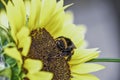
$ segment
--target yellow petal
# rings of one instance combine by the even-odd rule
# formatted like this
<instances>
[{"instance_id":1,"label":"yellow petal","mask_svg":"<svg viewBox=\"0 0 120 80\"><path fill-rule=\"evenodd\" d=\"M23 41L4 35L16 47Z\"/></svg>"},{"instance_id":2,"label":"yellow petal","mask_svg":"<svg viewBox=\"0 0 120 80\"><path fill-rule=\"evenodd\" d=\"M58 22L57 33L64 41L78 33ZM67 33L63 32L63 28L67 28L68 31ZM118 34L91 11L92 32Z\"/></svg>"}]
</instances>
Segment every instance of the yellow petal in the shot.
<instances>
[{"instance_id":1,"label":"yellow petal","mask_svg":"<svg viewBox=\"0 0 120 80\"><path fill-rule=\"evenodd\" d=\"M30 0L25 0L24 3L25 3L26 13L27 16L30 16Z\"/></svg>"},{"instance_id":2,"label":"yellow petal","mask_svg":"<svg viewBox=\"0 0 120 80\"><path fill-rule=\"evenodd\" d=\"M8 28L9 26L7 16L5 11L3 10L1 10L0 13L0 24Z\"/></svg>"},{"instance_id":3,"label":"yellow petal","mask_svg":"<svg viewBox=\"0 0 120 80\"><path fill-rule=\"evenodd\" d=\"M66 26L72 23L73 23L74 17L73 18L73 13L69 11L67 11L65 15L65 21L64 26Z\"/></svg>"},{"instance_id":4,"label":"yellow petal","mask_svg":"<svg viewBox=\"0 0 120 80\"><path fill-rule=\"evenodd\" d=\"M77 48L79 49L75 49L74 54L72 57L71 61L68 63L72 65L73 63L73 65L76 64L83 63L95 58L97 58L99 55L99 51L95 51L97 50L97 48L91 49L85 49Z\"/></svg>"},{"instance_id":5,"label":"yellow petal","mask_svg":"<svg viewBox=\"0 0 120 80\"><path fill-rule=\"evenodd\" d=\"M21 24L25 25L26 17L25 8L23 0L12 0L14 4L14 6L20 11L21 17L20 15L21 19L22 17Z\"/></svg>"},{"instance_id":6,"label":"yellow petal","mask_svg":"<svg viewBox=\"0 0 120 80\"><path fill-rule=\"evenodd\" d=\"M32 41L31 42L31 37L27 37L23 44L24 44L22 54L23 56L27 56L27 55L29 51L30 46Z\"/></svg>"},{"instance_id":7,"label":"yellow petal","mask_svg":"<svg viewBox=\"0 0 120 80\"><path fill-rule=\"evenodd\" d=\"M51 33L51 35L55 36L53 35L56 34L61 31L59 30L62 30L63 26L63 21L64 23L63 17L65 16L63 12L61 12L59 13L54 16L53 17L49 23L45 26L45 29Z\"/></svg>"},{"instance_id":8,"label":"yellow petal","mask_svg":"<svg viewBox=\"0 0 120 80\"><path fill-rule=\"evenodd\" d=\"M22 39L19 43L19 48L20 48L24 49L22 50L22 54L23 56L27 56L27 55L29 51L30 46L32 41L31 42L31 37L27 36L28 37L22 38Z\"/></svg>"},{"instance_id":9,"label":"yellow petal","mask_svg":"<svg viewBox=\"0 0 120 80\"><path fill-rule=\"evenodd\" d=\"M20 29L23 25L22 20L23 22L23 17L22 16L24 15L22 15L20 10L18 9L16 9L18 8L14 6L11 2L12 1L9 1L7 7L6 6L8 18L11 26L11 29L14 28L14 31L15 33L20 30Z\"/></svg>"},{"instance_id":10,"label":"yellow petal","mask_svg":"<svg viewBox=\"0 0 120 80\"><path fill-rule=\"evenodd\" d=\"M22 53L23 56L27 56L31 43L31 37L29 37L30 32L28 28L26 27L22 27L21 29L17 34L17 38L19 42L18 47L19 48L23 48Z\"/></svg>"},{"instance_id":11,"label":"yellow petal","mask_svg":"<svg viewBox=\"0 0 120 80\"><path fill-rule=\"evenodd\" d=\"M73 3L69 4L64 6L64 0L60 0L57 2L56 11L56 12L60 12L58 11L64 10L69 7L73 5Z\"/></svg>"},{"instance_id":12,"label":"yellow petal","mask_svg":"<svg viewBox=\"0 0 120 80\"><path fill-rule=\"evenodd\" d=\"M56 0L51 0L53 1L49 0L42 0L41 9L40 17L40 21L39 26L42 27L46 26L54 17L52 17L54 12L55 12L56 4ZM51 27L53 28L52 25Z\"/></svg>"},{"instance_id":13,"label":"yellow petal","mask_svg":"<svg viewBox=\"0 0 120 80\"><path fill-rule=\"evenodd\" d=\"M16 47L12 47L14 48L5 48L5 54L15 59L22 64L22 58L19 51L18 51Z\"/></svg>"},{"instance_id":14,"label":"yellow petal","mask_svg":"<svg viewBox=\"0 0 120 80\"><path fill-rule=\"evenodd\" d=\"M87 49L83 49L79 48L77 49L75 49L74 56L73 54L72 59L80 59L89 55L90 56L91 54L92 56L94 52L95 53L99 54L96 52L100 52L96 50L98 50L98 48Z\"/></svg>"},{"instance_id":15,"label":"yellow petal","mask_svg":"<svg viewBox=\"0 0 120 80\"><path fill-rule=\"evenodd\" d=\"M24 15L22 13L21 15L21 10L14 6L11 2L12 1L8 1L8 5L6 7L7 11L7 15L10 23L11 29L11 34L15 42L17 43L16 34L24 24L25 22L25 21L22 16ZM16 3L18 3L17 1ZM19 16L18 17L18 15L19 15Z\"/></svg>"},{"instance_id":16,"label":"yellow petal","mask_svg":"<svg viewBox=\"0 0 120 80\"><path fill-rule=\"evenodd\" d=\"M12 27L11 30L11 35L17 45L17 43L16 32L15 27Z\"/></svg>"},{"instance_id":17,"label":"yellow petal","mask_svg":"<svg viewBox=\"0 0 120 80\"><path fill-rule=\"evenodd\" d=\"M10 22L11 26L14 26L11 28L12 29L13 27L15 27L14 18L15 16L13 12L14 12L13 5L9 0L8 5L6 6L6 9L7 9L7 17L8 17L9 21ZM12 17L13 17L13 18ZM16 30L16 29L15 30ZM16 31L15 32L16 32Z\"/></svg>"},{"instance_id":18,"label":"yellow petal","mask_svg":"<svg viewBox=\"0 0 120 80\"><path fill-rule=\"evenodd\" d=\"M36 29L36 26L38 26L39 18L40 14L40 10L41 2L40 0L31 0L31 5L30 10L31 8L30 13L29 21L28 25L30 29L30 30L35 29Z\"/></svg>"},{"instance_id":19,"label":"yellow petal","mask_svg":"<svg viewBox=\"0 0 120 80\"><path fill-rule=\"evenodd\" d=\"M26 68L30 74L32 74L38 72L42 69L43 66L41 61L40 60L30 59L26 59L23 66L24 66L25 70Z\"/></svg>"},{"instance_id":20,"label":"yellow petal","mask_svg":"<svg viewBox=\"0 0 120 80\"><path fill-rule=\"evenodd\" d=\"M64 0L61 0L57 2L56 10L62 9L63 8Z\"/></svg>"},{"instance_id":21,"label":"yellow petal","mask_svg":"<svg viewBox=\"0 0 120 80\"><path fill-rule=\"evenodd\" d=\"M28 28L26 27L22 27L21 30L16 34L18 35L16 35L18 40L20 41L28 36L29 36L30 32Z\"/></svg>"},{"instance_id":22,"label":"yellow petal","mask_svg":"<svg viewBox=\"0 0 120 80\"><path fill-rule=\"evenodd\" d=\"M93 72L101 70L105 68L104 66L98 64L88 63L83 63L85 64L80 64L72 66L71 67L71 72L73 73L80 74L84 74Z\"/></svg>"},{"instance_id":23,"label":"yellow petal","mask_svg":"<svg viewBox=\"0 0 120 80\"><path fill-rule=\"evenodd\" d=\"M73 80L99 80L96 76L89 74L81 74L83 75L79 74L81 75L77 74L72 74L73 78L70 79Z\"/></svg>"},{"instance_id":24,"label":"yellow petal","mask_svg":"<svg viewBox=\"0 0 120 80\"><path fill-rule=\"evenodd\" d=\"M7 15L9 22L11 26L11 33L12 37L17 44L16 34L17 30L16 28L16 25L15 16L16 18L15 13L15 9L14 11L13 6L11 2L9 1L7 6L6 7L7 11Z\"/></svg>"},{"instance_id":25,"label":"yellow petal","mask_svg":"<svg viewBox=\"0 0 120 80\"><path fill-rule=\"evenodd\" d=\"M33 74L27 74L27 77L31 80L52 80L53 76L53 74L48 72L43 72L42 70L41 72L37 72Z\"/></svg>"}]
</instances>

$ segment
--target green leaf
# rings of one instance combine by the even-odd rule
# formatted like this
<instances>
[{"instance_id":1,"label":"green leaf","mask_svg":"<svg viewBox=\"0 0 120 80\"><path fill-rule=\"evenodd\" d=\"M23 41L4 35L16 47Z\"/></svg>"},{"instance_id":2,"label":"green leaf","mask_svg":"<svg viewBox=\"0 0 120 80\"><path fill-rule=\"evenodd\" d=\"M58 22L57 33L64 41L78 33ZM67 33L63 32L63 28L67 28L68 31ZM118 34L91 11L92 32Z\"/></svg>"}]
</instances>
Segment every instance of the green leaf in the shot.
<instances>
[{"instance_id":1,"label":"green leaf","mask_svg":"<svg viewBox=\"0 0 120 80\"><path fill-rule=\"evenodd\" d=\"M19 76L20 72L19 74L19 69L17 65L16 65L10 69L12 69L12 75L11 80L19 80Z\"/></svg>"},{"instance_id":2,"label":"green leaf","mask_svg":"<svg viewBox=\"0 0 120 80\"><path fill-rule=\"evenodd\" d=\"M11 66L12 67L13 67L17 64L16 60L6 55L5 56L5 62Z\"/></svg>"},{"instance_id":3,"label":"green leaf","mask_svg":"<svg viewBox=\"0 0 120 80\"><path fill-rule=\"evenodd\" d=\"M6 30L6 27L5 27L1 25L0 26L0 53L2 53L3 49L3 47L7 45L8 43L13 42L13 40L11 36L10 37L10 33L7 28Z\"/></svg>"},{"instance_id":4,"label":"green leaf","mask_svg":"<svg viewBox=\"0 0 120 80\"><path fill-rule=\"evenodd\" d=\"M21 69L17 63L18 62L14 59L6 55L4 55L5 57L5 61L11 68L11 80L19 80L20 78L21 73Z\"/></svg>"}]
</instances>

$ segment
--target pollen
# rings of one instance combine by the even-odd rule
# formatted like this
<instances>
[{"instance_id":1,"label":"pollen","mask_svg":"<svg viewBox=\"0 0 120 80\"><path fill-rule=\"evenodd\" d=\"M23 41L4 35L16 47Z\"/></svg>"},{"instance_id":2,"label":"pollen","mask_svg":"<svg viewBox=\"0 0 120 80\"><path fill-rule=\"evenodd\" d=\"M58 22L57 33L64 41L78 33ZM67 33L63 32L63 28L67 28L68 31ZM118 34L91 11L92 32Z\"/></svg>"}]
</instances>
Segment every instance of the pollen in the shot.
<instances>
[{"instance_id":1,"label":"pollen","mask_svg":"<svg viewBox=\"0 0 120 80\"><path fill-rule=\"evenodd\" d=\"M27 57L27 58L38 59L42 61L43 63L43 67L42 71L48 71L53 73L54 75L52 80L70 80L71 76L70 67L68 63L64 57L60 56L57 55L62 53L61 52L57 47L56 43L53 37L43 28L44 29L37 29L32 31L30 35L32 37L32 41L28 56Z\"/></svg>"}]
</instances>

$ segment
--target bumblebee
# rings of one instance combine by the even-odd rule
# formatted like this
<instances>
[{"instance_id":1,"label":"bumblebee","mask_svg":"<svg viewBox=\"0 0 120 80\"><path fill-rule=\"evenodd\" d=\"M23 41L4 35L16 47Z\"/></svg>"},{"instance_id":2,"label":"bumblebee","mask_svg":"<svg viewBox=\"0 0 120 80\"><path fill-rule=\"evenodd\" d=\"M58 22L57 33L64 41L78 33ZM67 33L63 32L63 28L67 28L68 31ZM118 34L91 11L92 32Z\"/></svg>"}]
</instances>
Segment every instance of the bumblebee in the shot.
<instances>
[{"instance_id":1,"label":"bumblebee","mask_svg":"<svg viewBox=\"0 0 120 80\"><path fill-rule=\"evenodd\" d=\"M70 39L63 36L59 36L61 37L56 38L56 44L58 48L62 53L59 55L61 56L67 57L67 59L65 60L70 61L71 58L74 53L74 49L76 48L74 44Z\"/></svg>"}]
</instances>

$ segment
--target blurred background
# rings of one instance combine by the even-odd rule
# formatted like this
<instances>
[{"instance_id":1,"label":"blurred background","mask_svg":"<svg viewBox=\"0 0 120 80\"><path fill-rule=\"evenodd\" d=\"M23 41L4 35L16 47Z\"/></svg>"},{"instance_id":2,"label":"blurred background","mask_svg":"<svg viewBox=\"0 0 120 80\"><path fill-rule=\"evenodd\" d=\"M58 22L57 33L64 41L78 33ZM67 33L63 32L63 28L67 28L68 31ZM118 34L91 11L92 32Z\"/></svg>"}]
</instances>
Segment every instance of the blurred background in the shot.
<instances>
[{"instance_id":1,"label":"blurred background","mask_svg":"<svg viewBox=\"0 0 120 80\"><path fill-rule=\"evenodd\" d=\"M74 14L74 23L77 24L85 24L87 27L86 39L89 44L88 48L94 48L98 47L101 50L100 57L105 58L120 58L120 35L119 37L120 33L119 31L120 29L120 0L65 0L65 4L68 4L73 3L75 4L67 9L73 12ZM100 79L101 80L120 80L120 63L99 63L106 66L106 69L104 70L93 73L93 74L97 75Z\"/></svg>"}]
</instances>

